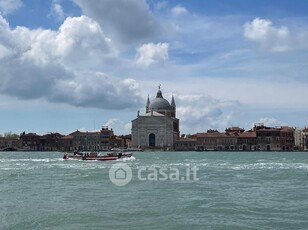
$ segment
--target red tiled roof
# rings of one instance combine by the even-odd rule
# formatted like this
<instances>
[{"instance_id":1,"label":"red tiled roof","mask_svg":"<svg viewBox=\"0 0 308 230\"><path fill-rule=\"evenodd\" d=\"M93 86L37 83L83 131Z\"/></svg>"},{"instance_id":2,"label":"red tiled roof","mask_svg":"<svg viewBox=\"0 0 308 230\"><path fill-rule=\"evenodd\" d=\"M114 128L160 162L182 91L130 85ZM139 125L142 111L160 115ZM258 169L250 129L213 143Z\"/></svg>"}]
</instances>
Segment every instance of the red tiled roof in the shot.
<instances>
[{"instance_id":1,"label":"red tiled roof","mask_svg":"<svg viewBox=\"0 0 308 230\"><path fill-rule=\"evenodd\" d=\"M78 130L74 132L69 134L70 135L75 136L73 135L82 134L100 134L100 132L91 132L85 131L87 132L82 132Z\"/></svg>"},{"instance_id":2,"label":"red tiled roof","mask_svg":"<svg viewBox=\"0 0 308 230\"><path fill-rule=\"evenodd\" d=\"M74 138L73 135L67 135L61 138L62 139L73 139Z\"/></svg>"},{"instance_id":3,"label":"red tiled roof","mask_svg":"<svg viewBox=\"0 0 308 230\"><path fill-rule=\"evenodd\" d=\"M253 138L256 137L256 132L254 131L249 131L245 132L241 132L237 133L238 132L232 133L222 133L218 132L200 133L194 134L193 136L197 138L218 138L239 137L249 137Z\"/></svg>"},{"instance_id":4,"label":"red tiled roof","mask_svg":"<svg viewBox=\"0 0 308 230\"><path fill-rule=\"evenodd\" d=\"M194 138L181 138L178 140L175 141L178 142L193 142L197 140Z\"/></svg>"},{"instance_id":5,"label":"red tiled roof","mask_svg":"<svg viewBox=\"0 0 308 230\"><path fill-rule=\"evenodd\" d=\"M232 136L234 137L235 135L231 133L228 135L225 133L215 132L212 132L208 133L198 133L196 134L196 138L210 138L225 137L232 137Z\"/></svg>"},{"instance_id":6,"label":"red tiled roof","mask_svg":"<svg viewBox=\"0 0 308 230\"><path fill-rule=\"evenodd\" d=\"M256 136L256 132L254 131L249 131L247 132L243 132L239 134L239 137L251 138L255 138Z\"/></svg>"},{"instance_id":7,"label":"red tiled roof","mask_svg":"<svg viewBox=\"0 0 308 230\"><path fill-rule=\"evenodd\" d=\"M281 125L280 130L285 131L294 131L294 128L287 126L282 126Z\"/></svg>"}]
</instances>

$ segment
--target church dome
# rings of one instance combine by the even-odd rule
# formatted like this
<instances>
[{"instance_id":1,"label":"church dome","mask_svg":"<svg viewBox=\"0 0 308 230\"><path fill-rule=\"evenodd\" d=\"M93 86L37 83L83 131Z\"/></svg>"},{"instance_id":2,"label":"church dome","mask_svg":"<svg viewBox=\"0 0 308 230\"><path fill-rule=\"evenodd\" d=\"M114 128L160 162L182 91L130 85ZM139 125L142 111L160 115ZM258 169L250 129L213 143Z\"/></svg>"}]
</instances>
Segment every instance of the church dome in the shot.
<instances>
[{"instance_id":1,"label":"church dome","mask_svg":"<svg viewBox=\"0 0 308 230\"><path fill-rule=\"evenodd\" d=\"M170 104L166 99L162 98L156 98L152 100L149 106L150 111L151 110L153 109L154 111L157 110L170 110L172 109Z\"/></svg>"},{"instance_id":2,"label":"church dome","mask_svg":"<svg viewBox=\"0 0 308 230\"><path fill-rule=\"evenodd\" d=\"M167 100L163 98L162 93L160 89L159 87L159 90L158 90L156 98L152 99L149 105L149 109L152 110L156 111L161 110L172 110L172 108L170 104Z\"/></svg>"}]
</instances>

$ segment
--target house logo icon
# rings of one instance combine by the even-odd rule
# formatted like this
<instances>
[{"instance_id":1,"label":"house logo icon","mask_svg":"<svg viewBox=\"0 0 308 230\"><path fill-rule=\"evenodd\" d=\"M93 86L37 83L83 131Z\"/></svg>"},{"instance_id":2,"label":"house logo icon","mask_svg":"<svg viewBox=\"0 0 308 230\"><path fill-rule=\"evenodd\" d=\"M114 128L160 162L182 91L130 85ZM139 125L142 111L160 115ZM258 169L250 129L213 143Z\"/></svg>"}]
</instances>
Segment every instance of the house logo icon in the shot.
<instances>
[{"instance_id":1,"label":"house logo icon","mask_svg":"<svg viewBox=\"0 0 308 230\"><path fill-rule=\"evenodd\" d=\"M123 163L117 163L113 165L112 166L109 171L109 177L112 183L118 186L123 186L127 184L131 181L132 177L132 171L130 167L127 164Z\"/></svg>"},{"instance_id":2,"label":"house logo icon","mask_svg":"<svg viewBox=\"0 0 308 230\"><path fill-rule=\"evenodd\" d=\"M120 180L125 180L127 177L127 172L122 168L118 168L115 172L115 179Z\"/></svg>"}]
</instances>

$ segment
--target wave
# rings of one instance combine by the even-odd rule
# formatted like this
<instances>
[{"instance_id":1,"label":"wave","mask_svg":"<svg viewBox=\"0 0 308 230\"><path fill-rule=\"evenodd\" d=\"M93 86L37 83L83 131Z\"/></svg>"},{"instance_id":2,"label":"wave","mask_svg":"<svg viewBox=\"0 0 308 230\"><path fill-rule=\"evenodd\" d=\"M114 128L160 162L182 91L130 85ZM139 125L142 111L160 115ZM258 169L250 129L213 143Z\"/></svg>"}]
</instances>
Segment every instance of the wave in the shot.
<instances>
[{"instance_id":1,"label":"wave","mask_svg":"<svg viewBox=\"0 0 308 230\"><path fill-rule=\"evenodd\" d=\"M128 158L122 158L116 160L118 161L133 161L137 159L133 156L132 156Z\"/></svg>"},{"instance_id":2,"label":"wave","mask_svg":"<svg viewBox=\"0 0 308 230\"><path fill-rule=\"evenodd\" d=\"M251 164L244 164L230 165L230 168L236 170L255 169L299 169L308 170L308 164L306 163L255 163Z\"/></svg>"},{"instance_id":3,"label":"wave","mask_svg":"<svg viewBox=\"0 0 308 230\"><path fill-rule=\"evenodd\" d=\"M48 158L42 159L42 158L40 159L0 159L0 162L3 163L18 162L52 162L63 161L63 159L61 158Z\"/></svg>"}]
</instances>

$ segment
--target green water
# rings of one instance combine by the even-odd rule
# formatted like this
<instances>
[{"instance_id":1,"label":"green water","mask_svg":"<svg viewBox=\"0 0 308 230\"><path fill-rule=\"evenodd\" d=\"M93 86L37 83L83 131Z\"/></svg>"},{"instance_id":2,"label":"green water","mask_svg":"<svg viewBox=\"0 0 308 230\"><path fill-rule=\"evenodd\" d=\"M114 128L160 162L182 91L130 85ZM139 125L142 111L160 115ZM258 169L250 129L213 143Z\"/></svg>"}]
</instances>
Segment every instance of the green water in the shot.
<instances>
[{"instance_id":1,"label":"green water","mask_svg":"<svg viewBox=\"0 0 308 230\"><path fill-rule=\"evenodd\" d=\"M92 229L228 229L308 229L308 153L290 152L291 153L245 152L147 152L134 153L135 159L124 162L132 169L132 179L126 186L116 186L109 180L109 171L111 166L120 162L107 162L68 160L62 160L62 153L57 153L17 152L9 153L1 152L0 157L0 229L57 229L61 230ZM145 171L140 174L144 180L140 180L137 173L142 169L168 169L167 173L176 168L180 174L180 178L186 178L187 168L198 167L197 176L198 180L189 181L170 179L163 181L159 174L157 182Z\"/></svg>"}]
</instances>

